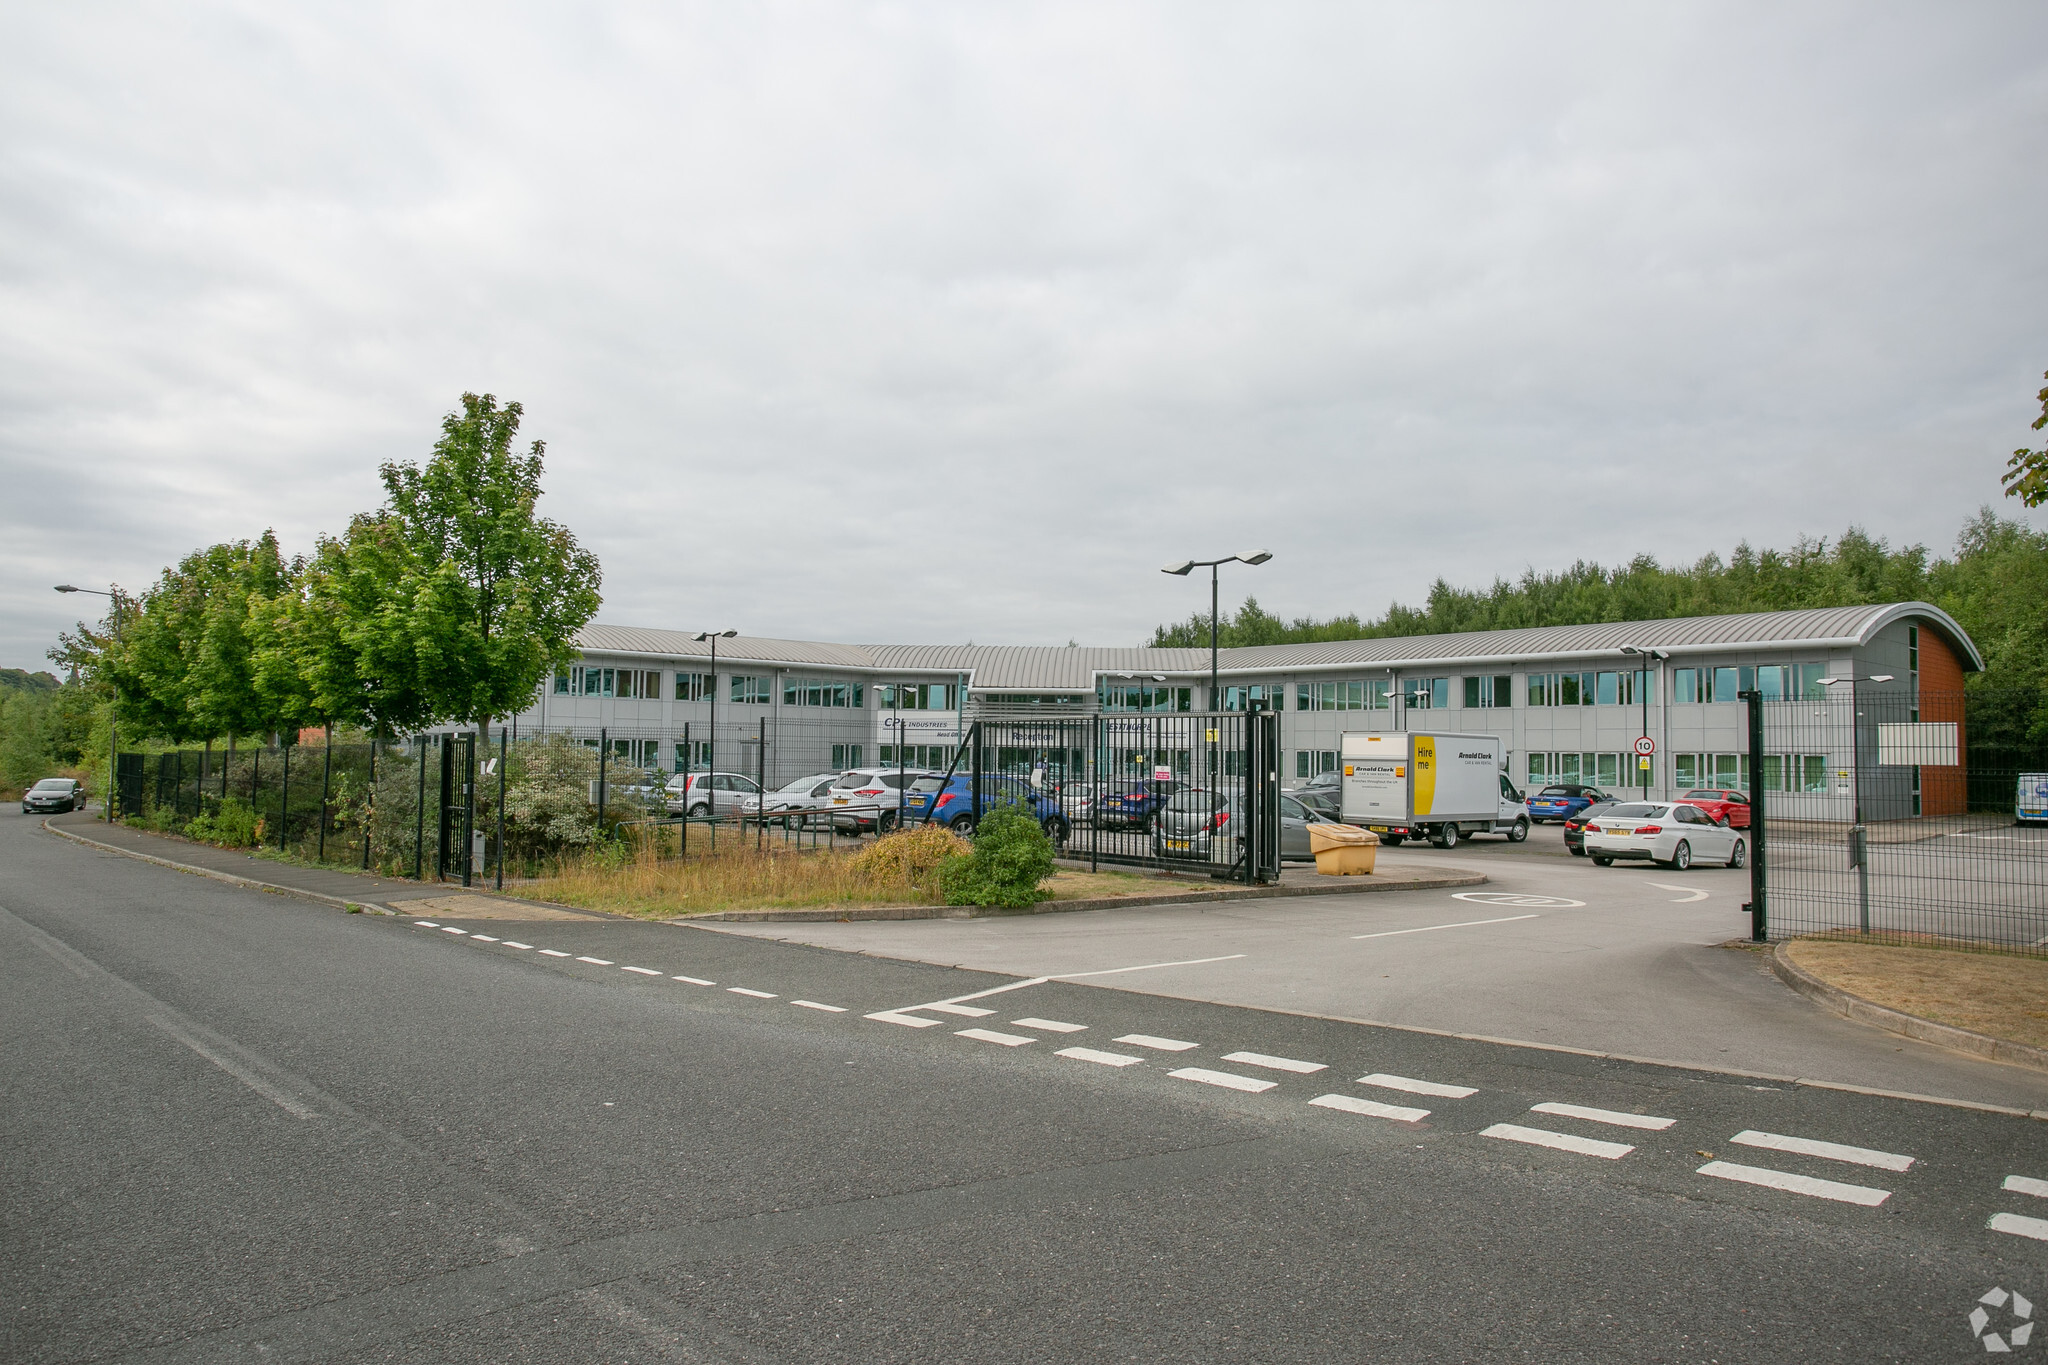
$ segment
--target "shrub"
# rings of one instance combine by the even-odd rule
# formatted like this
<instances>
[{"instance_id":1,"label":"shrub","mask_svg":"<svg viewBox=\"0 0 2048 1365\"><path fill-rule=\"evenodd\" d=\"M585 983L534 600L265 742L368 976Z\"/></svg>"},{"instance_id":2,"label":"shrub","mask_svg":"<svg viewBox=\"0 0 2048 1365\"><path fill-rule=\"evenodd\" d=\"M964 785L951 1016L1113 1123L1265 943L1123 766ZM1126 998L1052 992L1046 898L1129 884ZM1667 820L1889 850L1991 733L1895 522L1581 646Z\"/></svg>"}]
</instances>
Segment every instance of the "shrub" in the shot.
<instances>
[{"instance_id":1,"label":"shrub","mask_svg":"<svg viewBox=\"0 0 2048 1365\"><path fill-rule=\"evenodd\" d=\"M970 856L972 845L942 825L929 824L898 830L882 837L852 859L851 867L856 873L882 880L900 881L921 891L943 885L941 874L947 863Z\"/></svg>"},{"instance_id":2,"label":"shrub","mask_svg":"<svg viewBox=\"0 0 2048 1365\"><path fill-rule=\"evenodd\" d=\"M989 811L979 823L971 855L941 864L938 874L948 904L1022 909L1051 896L1038 885L1053 872L1054 848L1032 811L1020 805L1008 805Z\"/></svg>"},{"instance_id":3,"label":"shrub","mask_svg":"<svg viewBox=\"0 0 2048 1365\"><path fill-rule=\"evenodd\" d=\"M233 848L255 846L262 823L251 806L238 798L231 797L221 803L214 813L200 815L185 826L184 834L193 839Z\"/></svg>"}]
</instances>

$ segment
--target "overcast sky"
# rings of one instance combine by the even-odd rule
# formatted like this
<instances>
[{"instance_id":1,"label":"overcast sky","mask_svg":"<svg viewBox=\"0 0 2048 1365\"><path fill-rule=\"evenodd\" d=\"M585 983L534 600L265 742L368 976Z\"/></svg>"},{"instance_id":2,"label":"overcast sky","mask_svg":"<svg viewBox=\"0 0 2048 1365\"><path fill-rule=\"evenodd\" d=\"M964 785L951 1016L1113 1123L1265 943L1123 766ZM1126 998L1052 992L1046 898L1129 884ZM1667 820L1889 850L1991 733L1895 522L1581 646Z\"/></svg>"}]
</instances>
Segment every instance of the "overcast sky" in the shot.
<instances>
[{"instance_id":1,"label":"overcast sky","mask_svg":"<svg viewBox=\"0 0 2048 1365\"><path fill-rule=\"evenodd\" d=\"M465 388L518 399L549 450L547 510L602 557L606 623L864 642L1136 643L1206 603L1205 584L1160 575L1164 562L1271 547L1271 564L1227 569L1226 603L1249 590L1280 614L1375 613L1428 587L1648 552L1667 562L1849 526L1945 550L1965 516L1998 496L2003 459L2031 437L2048 335L2048 5L1118 5L235 5L187 4L7 4L0 29L0 665L33 667L82 599L51 594L52 582L141 587L190 548L274 528L293 551L379 502L378 463L423 457Z\"/></svg>"}]
</instances>

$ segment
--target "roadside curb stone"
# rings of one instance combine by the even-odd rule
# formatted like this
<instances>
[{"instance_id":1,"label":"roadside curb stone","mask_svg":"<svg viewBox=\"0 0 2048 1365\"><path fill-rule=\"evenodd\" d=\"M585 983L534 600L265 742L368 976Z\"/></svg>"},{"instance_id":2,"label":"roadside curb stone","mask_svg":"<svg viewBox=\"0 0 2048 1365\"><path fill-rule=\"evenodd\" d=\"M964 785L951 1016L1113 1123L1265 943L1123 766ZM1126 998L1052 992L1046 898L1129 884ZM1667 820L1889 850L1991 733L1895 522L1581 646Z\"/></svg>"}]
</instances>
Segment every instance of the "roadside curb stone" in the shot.
<instances>
[{"instance_id":1,"label":"roadside curb stone","mask_svg":"<svg viewBox=\"0 0 2048 1365\"><path fill-rule=\"evenodd\" d=\"M1788 943L1779 943L1769 954L1770 969L1787 985L1834 1014L1921 1041L2001 1062L2048 1071L2048 1049L2021 1043L1938 1022L1883 1006L1830 984L1792 962L1785 952Z\"/></svg>"}]
</instances>

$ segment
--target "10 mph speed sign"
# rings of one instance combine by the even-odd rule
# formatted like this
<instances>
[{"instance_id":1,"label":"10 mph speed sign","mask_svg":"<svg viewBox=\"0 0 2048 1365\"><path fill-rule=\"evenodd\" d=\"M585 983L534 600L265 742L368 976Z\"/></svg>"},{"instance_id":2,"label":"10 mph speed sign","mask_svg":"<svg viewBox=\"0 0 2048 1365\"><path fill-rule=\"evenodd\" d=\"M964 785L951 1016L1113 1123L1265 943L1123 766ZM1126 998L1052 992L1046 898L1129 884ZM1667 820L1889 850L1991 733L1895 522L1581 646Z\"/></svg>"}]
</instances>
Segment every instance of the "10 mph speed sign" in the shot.
<instances>
[{"instance_id":1,"label":"10 mph speed sign","mask_svg":"<svg viewBox=\"0 0 2048 1365\"><path fill-rule=\"evenodd\" d=\"M1656 744L1654 738L1643 736L1634 741L1634 751L1637 755L1646 757L1656 753Z\"/></svg>"}]
</instances>

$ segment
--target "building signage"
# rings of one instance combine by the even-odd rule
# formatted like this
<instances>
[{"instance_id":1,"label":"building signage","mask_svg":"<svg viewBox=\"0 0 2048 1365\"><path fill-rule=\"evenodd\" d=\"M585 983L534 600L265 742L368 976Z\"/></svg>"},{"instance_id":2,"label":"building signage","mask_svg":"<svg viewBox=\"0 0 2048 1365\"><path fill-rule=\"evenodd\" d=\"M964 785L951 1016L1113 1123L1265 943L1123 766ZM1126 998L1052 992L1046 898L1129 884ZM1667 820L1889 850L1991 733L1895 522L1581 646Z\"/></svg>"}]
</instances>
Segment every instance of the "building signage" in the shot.
<instances>
[{"instance_id":1,"label":"building signage","mask_svg":"<svg viewBox=\"0 0 2048 1365\"><path fill-rule=\"evenodd\" d=\"M953 713L923 712L915 714L884 713L879 720L879 734L884 742L896 743L899 734L904 742L931 742L938 738L953 739L960 730L959 717Z\"/></svg>"}]
</instances>

